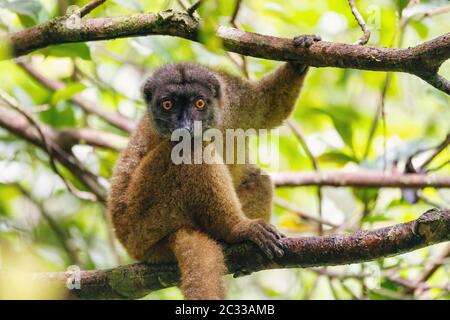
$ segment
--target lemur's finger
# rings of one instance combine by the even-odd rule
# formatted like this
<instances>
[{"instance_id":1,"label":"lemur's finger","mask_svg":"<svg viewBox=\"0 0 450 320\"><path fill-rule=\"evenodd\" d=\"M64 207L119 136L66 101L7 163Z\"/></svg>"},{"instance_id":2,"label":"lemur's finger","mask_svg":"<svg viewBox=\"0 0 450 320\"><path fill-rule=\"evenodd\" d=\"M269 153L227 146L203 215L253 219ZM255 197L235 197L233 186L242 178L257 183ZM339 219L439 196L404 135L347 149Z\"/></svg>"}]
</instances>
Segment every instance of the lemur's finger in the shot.
<instances>
[{"instance_id":1,"label":"lemur's finger","mask_svg":"<svg viewBox=\"0 0 450 320\"><path fill-rule=\"evenodd\" d=\"M261 232L261 231L258 230L254 232L254 237L252 237L251 241L255 243L265 254L269 259L273 259L273 255L271 251L267 246L265 242L264 236Z\"/></svg>"},{"instance_id":2,"label":"lemur's finger","mask_svg":"<svg viewBox=\"0 0 450 320\"><path fill-rule=\"evenodd\" d=\"M263 251L269 259L273 259L274 255L278 257L280 257L284 255L284 251L278 246L278 242L275 238L273 234L269 233L266 229L262 232L258 232L258 234L261 238L260 241L263 247L262 249Z\"/></svg>"},{"instance_id":3,"label":"lemur's finger","mask_svg":"<svg viewBox=\"0 0 450 320\"><path fill-rule=\"evenodd\" d=\"M278 240L286 237L285 235L278 230L273 225L269 224L265 224L264 227L270 232L275 235L276 239Z\"/></svg>"},{"instance_id":4,"label":"lemur's finger","mask_svg":"<svg viewBox=\"0 0 450 320\"><path fill-rule=\"evenodd\" d=\"M293 42L295 46L300 47L304 47L308 48L309 47L316 42L321 41L321 37L316 35L299 35L301 36L294 37Z\"/></svg>"},{"instance_id":5,"label":"lemur's finger","mask_svg":"<svg viewBox=\"0 0 450 320\"><path fill-rule=\"evenodd\" d=\"M276 242L270 242L269 245L271 249L272 253L273 251L277 257L282 257L284 255L284 251L278 246Z\"/></svg>"},{"instance_id":6,"label":"lemur's finger","mask_svg":"<svg viewBox=\"0 0 450 320\"><path fill-rule=\"evenodd\" d=\"M274 253L277 257L281 257L284 255L284 251L279 247L278 248L277 242L271 241L266 241L268 240L264 241L265 250L263 251L268 252L270 252L270 255L267 255L269 259L273 259L273 255Z\"/></svg>"}]
</instances>

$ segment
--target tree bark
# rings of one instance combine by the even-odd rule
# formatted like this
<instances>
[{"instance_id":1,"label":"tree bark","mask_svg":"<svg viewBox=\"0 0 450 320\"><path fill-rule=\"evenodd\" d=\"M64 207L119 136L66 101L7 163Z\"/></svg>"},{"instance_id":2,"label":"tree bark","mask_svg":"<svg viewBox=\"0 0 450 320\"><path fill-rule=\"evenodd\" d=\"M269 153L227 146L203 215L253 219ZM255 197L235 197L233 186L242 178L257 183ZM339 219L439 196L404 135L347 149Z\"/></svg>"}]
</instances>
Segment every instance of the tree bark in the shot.
<instances>
[{"instance_id":1,"label":"tree bark","mask_svg":"<svg viewBox=\"0 0 450 320\"><path fill-rule=\"evenodd\" d=\"M427 187L446 188L450 188L450 176L446 175L416 174L386 173L378 171L364 171L352 172L330 171L328 172L275 172L270 174L273 181L276 187L312 186L356 187L373 188L387 187L412 188L423 188Z\"/></svg>"},{"instance_id":2,"label":"tree bark","mask_svg":"<svg viewBox=\"0 0 450 320\"><path fill-rule=\"evenodd\" d=\"M394 49L320 41L307 48L294 46L291 39L280 38L242 31L232 27L220 26L217 31L217 36L221 39L226 50L250 56L274 60L291 61L297 61L314 67L332 67L368 70L405 72L416 75L440 90L450 94L450 82L437 74L441 64L450 57L450 32L412 48L402 49ZM157 13L133 14L135 15L98 18L82 20L79 27L69 27L66 22L68 17L59 17L47 22L12 34L8 36L14 56L19 56L50 45L74 42L94 41L137 36L160 35L174 36L200 42L198 35L200 27L200 21L194 17L184 13L168 10Z\"/></svg>"},{"instance_id":3,"label":"tree bark","mask_svg":"<svg viewBox=\"0 0 450 320\"><path fill-rule=\"evenodd\" d=\"M450 210L433 209L426 212L416 220L410 222L374 230L357 231L356 233L316 237L308 237L288 238L284 240L285 253L283 257L270 260L255 246L250 243L227 245L224 249L229 273L235 273L244 270L248 272L254 272L268 269L289 268L298 268L339 265L363 262L396 255L441 242L450 241ZM138 263L106 270L80 271L79 275L67 272L43 273L33 275L34 281L50 281L65 285L68 278L75 279L79 276L81 288L68 291L69 298L96 299L106 299L139 298L155 290L177 285L179 281L179 272L176 264L151 264Z\"/></svg>"}]
</instances>

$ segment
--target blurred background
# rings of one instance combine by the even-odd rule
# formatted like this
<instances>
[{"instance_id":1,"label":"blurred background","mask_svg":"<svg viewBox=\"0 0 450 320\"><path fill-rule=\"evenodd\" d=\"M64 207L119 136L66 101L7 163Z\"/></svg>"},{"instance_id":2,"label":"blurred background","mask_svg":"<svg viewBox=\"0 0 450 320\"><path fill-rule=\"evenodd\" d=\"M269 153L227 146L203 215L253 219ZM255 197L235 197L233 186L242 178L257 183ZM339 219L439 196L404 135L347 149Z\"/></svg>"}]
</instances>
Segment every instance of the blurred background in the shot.
<instances>
[{"instance_id":1,"label":"blurred background","mask_svg":"<svg viewBox=\"0 0 450 320\"><path fill-rule=\"evenodd\" d=\"M156 36L60 45L36 51L20 59L0 61L0 159L0 268L27 271L63 271L73 264L84 270L108 268L133 262L111 233L104 204L89 200L90 193L71 170L56 163L56 173L46 151L14 132L11 127L24 125L31 131L26 115L41 125L45 134L57 136L62 147L96 177L99 185L105 189L121 148L126 145L129 127L104 119L111 115L136 122L145 110L140 88L146 76L154 69L167 63L187 61L198 62L214 68L221 68L250 79L256 79L278 66L279 62L240 56L223 51L214 31L218 24L233 25L247 31L288 38L301 34L318 34L326 41L355 43L363 35L346 1L241 0L236 20L230 21L237 2L228 0L210 0L200 7L198 14L204 19L203 44L171 37ZM280 129L280 152L278 168L264 167L268 171L382 170L390 172L428 172L440 175L450 175L450 148L444 144L450 132L450 97L413 75L331 68L311 68L300 99L289 123ZM227 276L230 299L449 299L449 244L440 244L405 254L368 263L324 268L263 271L238 279ZM432 207L450 207L450 189L402 190L398 188L377 188L291 187L276 189L273 223L290 236L340 233L360 229L371 229L410 221ZM372 0L355 2L372 33L367 45L390 47L410 47L450 31L449 1ZM74 5L82 6L88 1L54 0L0 0L0 34L18 31L64 14ZM89 17L124 15L170 9L183 10L189 1L110 0L91 13ZM59 298L59 292L36 287L20 278L0 278L0 298ZM182 299L179 289L173 287L149 294L145 299ZM446 61L439 71L442 76L450 79L450 62ZM429 263L437 263L431 275L424 274ZM442 151L426 163L436 148L444 143ZM319 217L320 223L306 217Z\"/></svg>"}]
</instances>

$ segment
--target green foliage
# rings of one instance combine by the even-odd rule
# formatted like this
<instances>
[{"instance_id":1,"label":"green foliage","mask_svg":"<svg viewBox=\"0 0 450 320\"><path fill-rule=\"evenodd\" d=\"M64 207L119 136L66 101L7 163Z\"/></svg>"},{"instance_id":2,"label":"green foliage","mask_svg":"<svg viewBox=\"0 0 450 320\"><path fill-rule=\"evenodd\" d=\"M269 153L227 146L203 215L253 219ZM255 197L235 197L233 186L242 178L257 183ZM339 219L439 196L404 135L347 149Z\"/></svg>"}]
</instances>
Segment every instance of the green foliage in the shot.
<instances>
[{"instance_id":1,"label":"green foliage","mask_svg":"<svg viewBox=\"0 0 450 320\"><path fill-rule=\"evenodd\" d=\"M14 1L0 0L0 8L4 8L12 12L16 13L22 24L27 27L31 26L37 23L39 18L39 15L42 9L42 5L39 1L35 1L19 0Z\"/></svg>"},{"instance_id":2,"label":"green foliage","mask_svg":"<svg viewBox=\"0 0 450 320\"><path fill-rule=\"evenodd\" d=\"M56 104L60 101L62 100L66 100L72 97L86 88L83 84L79 83L72 83L70 84L69 84L65 87L59 90L55 91L51 100L51 104Z\"/></svg>"},{"instance_id":3,"label":"green foliage","mask_svg":"<svg viewBox=\"0 0 450 320\"><path fill-rule=\"evenodd\" d=\"M208 0L196 11L202 18L200 34L201 44L172 37L154 36L86 43L73 43L53 46L31 53L29 62L45 79L63 81L67 85L61 90L51 90L32 78L13 61L0 61L0 88L14 97L35 118L53 129L74 129L87 128L126 137L126 133L94 115L86 113L70 99L79 94L99 108L138 119L145 109L139 89L148 73L166 63L186 61L196 62L242 75L239 55L233 62L222 48L222 42L214 35L218 25L228 25L236 1ZM419 152L414 162L417 167L429 154L420 151L438 145L450 130L450 98L412 75L392 73L385 99L386 133L380 118L367 154L364 158L373 121L387 73L334 68L311 68L301 96L292 117L300 126L307 143L321 170L371 170L402 171L406 160ZM54 230L40 212L42 208L52 217L78 255L76 264L85 269L107 268L132 261L120 246L112 251L105 206L78 199L72 195L50 168L47 154L0 128L0 250L6 248L19 257L26 248L27 255L35 258L29 265L44 270L64 270L73 263ZM237 21L243 30L290 38L302 34L319 34L326 41L352 43L363 35L345 1L243 0ZM423 200L411 205L404 200L399 189L373 188L367 189L322 187L322 219L345 225L341 233L360 226L364 229L381 227L411 220L432 206ZM260 273L264 281L254 275L229 282L231 298L333 298L328 278L307 270L284 270L273 274ZM355 1L372 33L369 45L398 47L398 21L409 0ZM3 32L12 32L47 21L65 11L64 1L46 0L0 0L0 27ZM447 32L450 28L450 13L423 18L423 12L449 3L437 0L423 2L407 12L411 16L403 34L403 47L412 46ZM312 171L311 161L291 131L284 125L279 134L279 166L264 166L265 170L287 170ZM106 185L119 154L115 151L88 146L83 141L71 149L76 158L100 178L102 184ZM113 0L107 2L84 18L108 15L113 16L180 8L177 1ZM428 259L438 254L441 247L436 247L368 264L389 272L393 269L406 279L413 279L421 272ZM273 222L291 236L317 234L317 224L275 205ZM277 188L276 194L307 214L318 215L317 187ZM363 294L361 281L353 279L350 288L357 295L377 299L410 298L402 287L382 274L378 288L370 288ZM246 57L250 78L259 78L277 66L279 62ZM447 190L425 189L424 193L428 199L448 206L450 195ZM179 289L170 288L146 297L153 299L180 299ZM58 164L60 171L76 188L86 191L86 187L66 168ZM345 274L364 271L361 264L326 269ZM448 282L448 264L444 272L438 273L427 283L435 285ZM425 293L427 298L450 299L447 293L438 288ZM436 167L450 159L450 152L447 148L429 166ZM351 297L338 280L334 282L338 299ZM447 61L438 72L443 76L450 79L450 65ZM3 41L0 45L0 58L10 55L10 48ZM440 175L450 175L450 164L434 172ZM15 184L20 183L33 197L31 202ZM83 6L87 1L75 0L68 3Z\"/></svg>"},{"instance_id":4,"label":"green foliage","mask_svg":"<svg viewBox=\"0 0 450 320\"><path fill-rule=\"evenodd\" d=\"M70 57L74 58L78 57L82 59L88 60L92 59L91 58L90 50L87 44L83 43L69 43L65 44L55 45L48 49L43 50L48 56L61 57Z\"/></svg>"}]
</instances>

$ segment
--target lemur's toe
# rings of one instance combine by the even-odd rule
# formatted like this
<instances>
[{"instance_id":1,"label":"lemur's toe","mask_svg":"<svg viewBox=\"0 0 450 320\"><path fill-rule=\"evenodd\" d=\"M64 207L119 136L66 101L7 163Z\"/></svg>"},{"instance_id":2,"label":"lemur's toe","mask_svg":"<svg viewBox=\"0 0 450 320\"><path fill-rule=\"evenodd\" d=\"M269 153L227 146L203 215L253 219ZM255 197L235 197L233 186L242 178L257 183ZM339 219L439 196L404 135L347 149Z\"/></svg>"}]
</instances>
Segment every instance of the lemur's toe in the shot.
<instances>
[{"instance_id":1,"label":"lemur's toe","mask_svg":"<svg viewBox=\"0 0 450 320\"><path fill-rule=\"evenodd\" d=\"M304 47L308 48L309 47L316 42L321 41L321 37L316 35L299 35L301 36L294 37L293 42L295 47Z\"/></svg>"}]
</instances>

